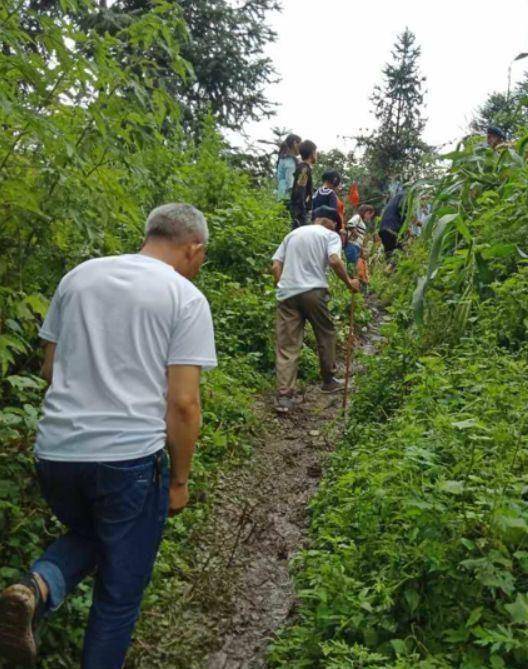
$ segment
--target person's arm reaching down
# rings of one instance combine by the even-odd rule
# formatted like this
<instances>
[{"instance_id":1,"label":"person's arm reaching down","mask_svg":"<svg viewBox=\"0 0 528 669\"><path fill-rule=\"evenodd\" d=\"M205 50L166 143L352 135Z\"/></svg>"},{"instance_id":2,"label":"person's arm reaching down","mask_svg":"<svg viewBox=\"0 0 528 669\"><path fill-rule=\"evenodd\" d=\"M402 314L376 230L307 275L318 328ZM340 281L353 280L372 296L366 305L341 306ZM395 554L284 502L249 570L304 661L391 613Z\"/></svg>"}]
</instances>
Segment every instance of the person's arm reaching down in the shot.
<instances>
[{"instance_id":1,"label":"person's arm reaching down","mask_svg":"<svg viewBox=\"0 0 528 669\"><path fill-rule=\"evenodd\" d=\"M41 369L41 375L44 380L51 386L53 374L53 365L56 346L56 343L48 341L44 341L44 358L43 363Z\"/></svg>"},{"instance_id":2,"label":"person's arm reaching down","mask_svg":"<svg viewBox=\"0 0 528 669\"><path fill-rule=\"evenodd\" d=\"M199 388L201 367L192 365L170 365L168 369L168 384L166 421L167 433L167 445L170 456L170 493L169 514L172 515L186 506L189 498L188 487L188 481L196 443L199 436L201 424L201 410Z\"/></svg>"},{"instance_id":3,"label":"person's arm reaching down","mask_svg":"<svg viewBox=\"0 0 528 669\"><path fill-rule=\"evenodd\" d=\"M351 279L347 273L345 265L342 260L340 256L336 254L332 254L329 258L329 264L331 268L339 278L343 281L350 291L354 293L360 291L360 285L358 279Z\"/></svg>"},{"instance_id":4,"label":"person's arm reaching down","mask_svg":"<svg viewBox=\"0 0 528 669\"><path fill-rule=\"evenodd\" d=\"M55 352L60 333L61 325L61 286L64 280L63 279L56 290L51 301L44 321L39 331L40 338L43 342L44 352L44 358L41 370L41 376L51 385L52 381L54 360Z\"/></svg>"},{"instance_id":5,"label":"person's arm reaching down","mask_svg":"<svg viewBox=\"0 0 528 669\"><path fill-rule=\"evenodd\" d=\"M282 274L283 268L283 262L282 262L278 260L274 260L272 266L272 272L275 284L276 286L279 282Z\"/></svg>"},{"instance_id":6,"label":"person's arm reaching down","mask_svg":"<svg viewBox=\"0 0 528 669\"><path fill-rule=\"evenodd\" d=\"M272 272L275 284L276 285L278 284L282 275L283 270L287 244L290 235L287 235L285 239L280 244L272 258L273 263L272 266Z\"/></svg>"},{"instance_id":7,"label":"person's arm reaching down","mask_svg":"<svg viewBox=\"0 0 528 669\"><path fill-rule=\"evenodd\" d=\"M187 484L196 442L199 435L201 423L201 411L199 389L201 371L214 368L216 364L213 323L208 303L201 293L194 292L193 296L189 301L185 301L177 311L167 357L167 377L168 381L166 422L167 434L167 442L171 463L169 511L172 515L188 503L188 489Z\"/></svg>"}]
</instances>

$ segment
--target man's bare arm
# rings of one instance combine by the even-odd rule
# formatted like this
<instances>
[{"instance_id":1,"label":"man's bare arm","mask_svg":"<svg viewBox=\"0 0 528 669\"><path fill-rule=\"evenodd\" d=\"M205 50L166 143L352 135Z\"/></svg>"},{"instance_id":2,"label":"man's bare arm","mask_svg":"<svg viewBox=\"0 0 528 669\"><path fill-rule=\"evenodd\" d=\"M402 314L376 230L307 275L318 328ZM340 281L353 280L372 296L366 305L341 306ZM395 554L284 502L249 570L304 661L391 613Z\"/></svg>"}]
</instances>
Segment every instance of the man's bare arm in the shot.
<instances>
[{"instance_id":1,"label":"man's bare arm","mask_svg":"<svg viewBox=\"0 0 528 669\"><path fill-rule=\"evenodd\" d=\"M199 436L201 423L201 412L199 388L201 368L197 366L174 365L168 367L168 385L166 422L167 430L167 442L170 458L170 513L172 514L185 507L188 501L188 478L190 473L196 442Z\"/></svg>"},{"instance_id":2,"label":"man's bare arm","mask_svg":"<svg viewBox=\"0 0 528 669\"><path fill-rule=\"evenodd\" d=\"M334 254L329 257L329 263L331 268L335 273L345 284L352 292L359 292L360 288L359 281L356 279L351 279L348 274L344 263L339 255Z\"/></svg>"},{"instance_id":3,"label":"man's bare arm","mask_svg":"<svg viewBox=\"0 0 528 669\"><path fill-rule=\"evenodd\" d=\"M46 341L44 344L44 358L43 363L41 369L41 376L51 385L52 382L54 357L56 348L56 343Z\"/></svg>"},{"instance_id":4,"label":"man's bare arm","mask_svg":"<svg viewBox=\"0 0 528 669\"><path fill-rule=\"evenodd\" d=\"M283 264L281 261L275 260L273 262L272 269L272 273L274 278L275 284L276 286L280 280L282 274L283 268Z\"/></svg>"}]
</instances>

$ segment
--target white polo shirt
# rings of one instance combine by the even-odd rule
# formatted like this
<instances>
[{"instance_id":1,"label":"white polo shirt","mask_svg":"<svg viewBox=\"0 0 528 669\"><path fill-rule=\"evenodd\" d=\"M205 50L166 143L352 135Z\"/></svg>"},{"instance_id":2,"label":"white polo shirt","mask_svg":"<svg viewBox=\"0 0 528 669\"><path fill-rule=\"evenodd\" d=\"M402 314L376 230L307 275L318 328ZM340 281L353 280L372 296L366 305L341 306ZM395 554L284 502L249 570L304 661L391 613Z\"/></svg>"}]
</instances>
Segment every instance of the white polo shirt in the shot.
<instances>
[{"instance_id":1,"label":"white polo shirt","mask_svg":"<svg viewBox=\"0 0 528 669\"><path fill-rule=\"evenodd\" d=\"M279 302L301 293L317 288L328 288L327 271L330 256L335 255L341 256L342 246L340 235L318 224L311 224L297 228L286 236L274 255L272 260L277 260L283 263L283 269L276 293Z\"/></svg>"},{"instance_id":2,"label":"white polo shirt","mask_svg":"<svg viewBox=\"0 0 528 669\"><path fill-rule=\"evenodd\" d=\"M166 439L166 422L167 366L172 365L196 365L209 370L217 365L212 318L207 300L197 287L164 262L141 254L133 254L90 260L76 267L61 280L39 334L42 339L56 343L52 383L47 392L43 406L44 415L38 426L35 453L41 459L65 461L119 461L145 457L164 447Z\"/></svg>"}]
</instances>

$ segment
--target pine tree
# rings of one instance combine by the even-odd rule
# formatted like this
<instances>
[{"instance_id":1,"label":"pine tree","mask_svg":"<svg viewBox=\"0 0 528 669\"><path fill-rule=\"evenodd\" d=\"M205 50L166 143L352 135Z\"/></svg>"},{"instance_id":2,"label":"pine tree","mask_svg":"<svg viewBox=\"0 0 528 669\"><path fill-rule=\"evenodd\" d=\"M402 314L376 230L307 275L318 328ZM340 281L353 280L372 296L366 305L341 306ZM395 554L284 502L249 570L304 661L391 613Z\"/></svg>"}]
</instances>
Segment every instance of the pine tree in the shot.
<instances>
[{"instance_id":1,"label":"pine tree","mask_svg":"<svg viewBox=\"0 0 528 669\"><path fill-rule=\"evenodd\" d=\"M383 68L384 83L375 87L371 100L374 108L373 113L379 124L377 129L369 135L358 138L359 144L365 147L365 161L369 169L374 187L384 192L391 181L403 182L416 174L422 154L428 149L421 137L426 120L423 116L424 90L425 77L421 75L418 62L422 50L416 43L416 36L407 28L398 37L391 54L393 60Z\"/></svg>"},{"instance_id":2,"label":"pine tree","mask_svg":"<svg viewBox=\"0 0 528 669\"><path fill-rule=\"evenodd\" d=\"M268 99L268 85L276 81L276 72L270 57L265 54L266 45L275 41L277 36L268 19L271 14L280 10L279 0L245 0L239 3L228 0L173 0L166 4L172 7L174 15L180 15L186 25L180 22L173 37L180 43L180 54L188 64L185 77L182 72L174 72L169 58L162 48L151 45L147 54L156 61L155 77L163 80L163 85L170 90L180 105L184 127L198 132L205 116L210 112L221 127L238 130L248 121L272 117L275 112L275 104ZM119 39L120 32L161 4L150 0L43 0L24 0L20 5L19 15L22 24L30 36L44 30L40 17L68 16L74 25L85 31L93 30L102 35L107 33ZM8 49L7 45L0 44L0 48Z\"/></svg>"},{"instance_id":3,"label":"pine tree","mask_svg":"<svg viewBox=\"0 0 528 669\"><path fill-rule=\"evenodd\" d=\"M276 40L276 32L269 26L268 15L281 9L277 0L247 0L235 3L228 0L175 0L174 4L178 6L187 25L189 39L182 41L181 54L192 67L192 75L186 78L174 77L161 52L158 56L159 74L165 78L182 106L183 120L186 127L197 128L205 114L211 112L219 125L232 129L240 129L246 121L272 117L275 107L267 98L266 86L276 80L276 74L271 60L264 52L267 45ZM150 11L152 0L117 0L112 6L112 11L132 14Z\"/></svg>"}]
</instances>

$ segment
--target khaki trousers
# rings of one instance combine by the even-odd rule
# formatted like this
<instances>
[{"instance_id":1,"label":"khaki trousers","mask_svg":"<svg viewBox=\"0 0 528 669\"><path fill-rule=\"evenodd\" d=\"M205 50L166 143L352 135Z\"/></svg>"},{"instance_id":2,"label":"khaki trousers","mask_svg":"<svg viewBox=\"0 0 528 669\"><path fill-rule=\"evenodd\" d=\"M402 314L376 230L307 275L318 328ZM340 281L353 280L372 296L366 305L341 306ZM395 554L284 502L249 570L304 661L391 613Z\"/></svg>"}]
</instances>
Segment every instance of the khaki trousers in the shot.
<instances>
[{"instance_id":1,"label":"khaki trousers","mask_svg":"<svg viewBox=\"0 0 528 669\"><path fill-rule=\"evenodd\" d=\"M327 305L330 297L327 289L322 288L308 291L294 296L278 303L276 326L276 362L277 390L279 395L292 395L297 378L298 366L303 340L305 323L308 319L312 327L316 338L322 379L324 383L332 379L334 370L335 358L336 335L333 321Z\"/></svg>"}]
</instances>

